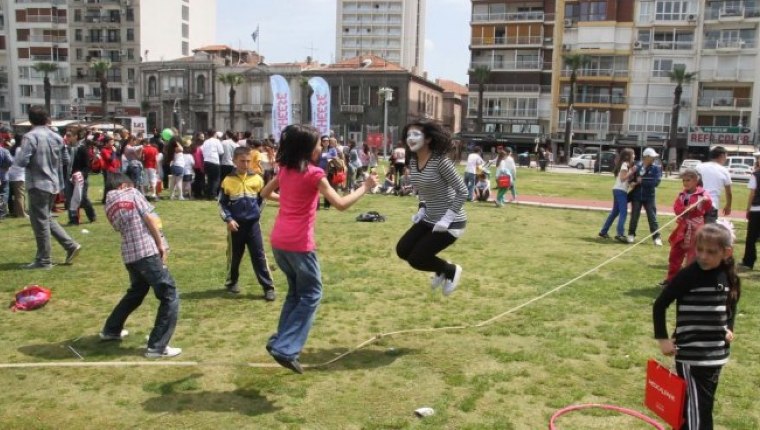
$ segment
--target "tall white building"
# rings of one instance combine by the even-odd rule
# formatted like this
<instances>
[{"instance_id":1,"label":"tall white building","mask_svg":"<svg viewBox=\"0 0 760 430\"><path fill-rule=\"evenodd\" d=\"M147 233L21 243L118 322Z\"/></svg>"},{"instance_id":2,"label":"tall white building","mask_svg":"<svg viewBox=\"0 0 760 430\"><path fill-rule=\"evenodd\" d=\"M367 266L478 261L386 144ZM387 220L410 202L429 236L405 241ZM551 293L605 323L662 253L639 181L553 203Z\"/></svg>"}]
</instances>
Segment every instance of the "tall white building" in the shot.
<instances>
[{"instance_id":1,"label":"tall white building","mask_svg":"<svg viewBox=\"0 0 760 430\"><path fill-rule=\"evenodd\" d=\"M0 120L23 121L30 105L44 104L43 74L34 70L35 65L41 63L53 63L59 68L49 75L52 87L51 96L51 115L56 118L116 116L138 115L140 111L139 63L147 57L151 60L172 59L191 54L191 47L212 43L215 37L216 0L50 0L0 0L0 52ZM108 90L107 112L102 112L99 80L89 66L95 60L109 60L112 67L107 71ZM3 66L7 75L7 97L3 92Z\"/></svg>"},{"instance_id":2,"label":"tall white building","mask_svg":"<svg viewBox=\"0 0 760 430\"><path fill-rule=\"evenodd\" d=\"M425 11L425 0L338 0L337 5L336 38L337 62L363 55L376 55L390 62L396 63L416 74L421 74L424 69Z\"/></svg>"}]
</instances>

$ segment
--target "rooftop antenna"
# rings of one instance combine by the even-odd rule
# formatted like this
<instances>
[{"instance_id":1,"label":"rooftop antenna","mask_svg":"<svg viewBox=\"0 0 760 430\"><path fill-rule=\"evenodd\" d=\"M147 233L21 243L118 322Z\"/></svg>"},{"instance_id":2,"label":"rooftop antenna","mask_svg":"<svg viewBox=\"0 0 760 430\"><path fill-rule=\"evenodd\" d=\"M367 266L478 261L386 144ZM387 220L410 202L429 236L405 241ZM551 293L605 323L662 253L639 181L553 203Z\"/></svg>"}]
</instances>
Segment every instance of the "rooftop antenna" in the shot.
<instances>
[{"instance_id":1,"label":"rooftop antenna","mask_svg":"<svg viewBox=\"0 0 760 430\"><path fill-rule=\"evenodd\" d=\"M310 56L313 60L315 57L314 52L320 50L316 48L314 48L314 44L312 41L309 47L305 47L303 48L310 52Z\"/></svg>"}]
</instances>

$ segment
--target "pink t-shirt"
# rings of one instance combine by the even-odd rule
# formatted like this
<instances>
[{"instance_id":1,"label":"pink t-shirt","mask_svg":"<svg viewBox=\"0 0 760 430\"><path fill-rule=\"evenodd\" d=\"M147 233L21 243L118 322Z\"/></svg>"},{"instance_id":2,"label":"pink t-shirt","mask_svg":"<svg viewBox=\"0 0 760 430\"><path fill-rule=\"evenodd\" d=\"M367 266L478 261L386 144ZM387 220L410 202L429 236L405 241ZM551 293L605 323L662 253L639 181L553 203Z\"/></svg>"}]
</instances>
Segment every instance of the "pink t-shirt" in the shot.
<instances>
[{"instance_id":1,"label":"pink t-shirt","mask_svg":"<svg viewBox=\"0 0 760 430\"><path fill-rule=\"evenodd\" d=\"M310 164L305 172L287 168L281 168L277 176L279 184L279 210L270 239L272 246L280 250L294 252L310 252L315 249L314 228L316 217L316 210L319 199L318 183L325 177L324 171L320 168Z\"/></svg>"}]
</instances>

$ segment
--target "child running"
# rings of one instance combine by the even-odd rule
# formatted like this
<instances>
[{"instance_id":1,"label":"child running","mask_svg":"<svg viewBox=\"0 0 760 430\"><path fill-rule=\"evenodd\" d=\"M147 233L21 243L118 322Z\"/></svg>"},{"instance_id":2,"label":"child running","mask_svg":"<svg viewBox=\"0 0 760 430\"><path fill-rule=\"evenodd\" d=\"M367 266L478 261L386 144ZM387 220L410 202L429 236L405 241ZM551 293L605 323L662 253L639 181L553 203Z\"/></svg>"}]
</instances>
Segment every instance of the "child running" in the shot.
<instances>
[{"instance_id":1,"label":"child running","mask_svg":"<svg viewBox=\"0 0 760 430\"><path fill-rule=\"evenodd\" d=\"M299 356L309 335L322 294L322 285L320 267L315 250L314 228L320 192L331 205L340 210L346 210L376 185L375 176L369 176L360 187L348 195L340 196L329 184L324 170L312 164L319 161L321 153L318 130L308 125L290 125L283 130L276 159L280 167L279 173L265 186L261 193L263 197L279 201L279 208L270 239L277 264L287 278L289 289L283 305L276 333L271 336L265 348L280 365L297 373L304 373L299 361Z\"/></svg>"},{"instance_id":2,"label":"child running","mask_svg":"<svg viewBox=\"0 0 760 430\"><path fill-rule=\"evenodd\" d=\"M687 266L695 260L695 237L697 232L704 224L704 215L712 209L712 202L709 194L700 185L700 176L696 169L688 168L681 175L684 189L677 197L673 206L675 215L682 215L677 221L677 225L669 237L669 242L671 246L669 257L669 266L666 279L658 285L665 287L681 269L685 258Z\"/></svg>"},{"instance_id":3,"label":"child running","mask_svg":"<svg viewBox=\"0 0 760 430\"><path fill-rule=\"evenodd\" d=\"M426 121L416 121L408 124L404 129L402 135L411 151L410 167L412 184L418 192L419 200L419 210L412 218L413 225L400 239L396 247L397 255L415 269L434 273L431 284L433 289L442 286L443 295L448 296L456 289L461 277L462 267L439 258L437 254L455 242L465 230L466 218L463 206L468 194L468 190L452 161L446 155L451 146L450 136L440 125Z\"/></svg>"},{"instance_id":4,"label":"child running","mask_svg":"<svg viewBox=\"0 0 760 430\"><path fill-rule=\"evenodd\" d=\"M653 305L654 332L662 353L669 356L674 355L678 374L686 380L687 386L684 413L685 424L682 429L713 429L713 405L721 369L728 361L731 343L734 339L734 324L740 292L740 281L736 274L732 254L732 231L720 224L707 224L696 233L696 262L681 270L661 293ZM676 325L673 339L669 337L666 322L666 309L676 300Z\"/></svg>"},{"instance_id":5,"label":"child running","mask_svg":"<svg viewBox=\"0 0 760 430\"><path fill-rule=\"evenodd\" d=\"M261 215L261 210L259 194L264 185L263 178L251 170L251 148L246 146L234 148L232 158L235 170L224 178L220 188L219 204L221 216L227 225L228 235L227 262L228 271L225 286L229 292L236 294L240 292L238 284L240 262L247 246L255 275L264 292L265 301L275 301L275 290L264 251L263 242L259 220Z\"/></svg>"}]
</instances>

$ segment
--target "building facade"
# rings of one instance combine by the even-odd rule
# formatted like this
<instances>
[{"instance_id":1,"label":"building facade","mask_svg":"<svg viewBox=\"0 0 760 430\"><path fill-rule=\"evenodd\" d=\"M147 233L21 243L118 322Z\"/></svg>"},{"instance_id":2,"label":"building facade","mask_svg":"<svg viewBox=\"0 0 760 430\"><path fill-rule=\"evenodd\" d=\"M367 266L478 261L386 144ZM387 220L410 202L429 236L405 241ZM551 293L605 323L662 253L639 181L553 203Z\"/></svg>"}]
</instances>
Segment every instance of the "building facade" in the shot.
<instances>
[{"instance_id":1,"label":"building facade","mask_svg":"<svg viewBox=\"0 0 760 430\"><path fill-rule=\"evenodd\" d=\"M397 64L417 74L421 74L424 69L425 11L425 0L338 0L337 5L336 34L336 50L338 62L363 55L375 55Z\"/></svg>"},{"instance_id":2,"label":"building facade","mask_svg":"<svg viewBox=\"0 0 760 430\"><path fill-rule=\"evenodd\" d=\"M1 0L3 14L4 42L0 45L6 52L4 64L6 68L8 87L7 114L0 109L0 116L15 121L24 120L29 106L44 103L43 74L34 70L35 65L41 63L54 63L58 69L48 75L52 84L51 99L51 115L56 118L96 119L104 116L101 106L101 85L90 65L95 61L103 60L112 64L106 73L108 99L106 117L139 115L140 111L139 63L146 58L175 58L189 54L189 47L193 44L210 43L215 36L216 0L165 0L151 3L149 9L145 0ZM0 48L0 61L4 57Z\"/></svg>"}]
</instances>

